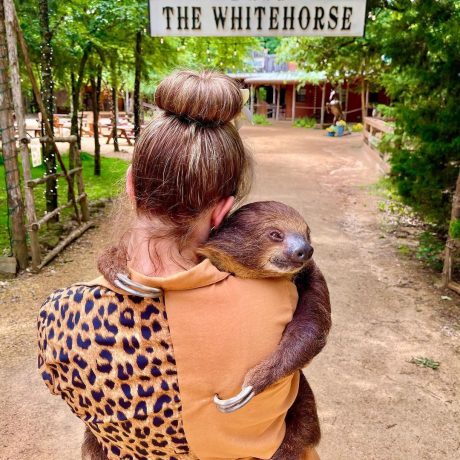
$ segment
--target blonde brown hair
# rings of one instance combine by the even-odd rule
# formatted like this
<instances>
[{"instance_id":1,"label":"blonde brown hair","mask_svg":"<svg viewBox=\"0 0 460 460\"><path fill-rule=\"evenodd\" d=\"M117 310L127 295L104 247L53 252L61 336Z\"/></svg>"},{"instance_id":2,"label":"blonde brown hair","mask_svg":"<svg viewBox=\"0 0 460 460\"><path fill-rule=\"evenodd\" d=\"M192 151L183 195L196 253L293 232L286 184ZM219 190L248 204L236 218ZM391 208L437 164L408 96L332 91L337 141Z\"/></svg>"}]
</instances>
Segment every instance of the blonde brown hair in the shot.
<instances>
[{"instance_id":1,"label":"blonde brown hair","mask_svg":"<svg viewBox=\"0 0 460 460\"><path fill-rule=\"evenodd\" d=\"M140 137L135 146L132 165L133 185L137 212L146 215L151 215L159 218L171 227L171 231L177 236L184 236L195 219L221 199L233 195L239 201L245 197L249 191L252 179L252 168L251 159L235 127L231 122L242 110L243 100L238 83L224 74L208 71L199 72L189 71L177 71L163 80L158 87L155 96L155 102L161 111L160 115L149 124Z\"/></svg>"}]
</instances>

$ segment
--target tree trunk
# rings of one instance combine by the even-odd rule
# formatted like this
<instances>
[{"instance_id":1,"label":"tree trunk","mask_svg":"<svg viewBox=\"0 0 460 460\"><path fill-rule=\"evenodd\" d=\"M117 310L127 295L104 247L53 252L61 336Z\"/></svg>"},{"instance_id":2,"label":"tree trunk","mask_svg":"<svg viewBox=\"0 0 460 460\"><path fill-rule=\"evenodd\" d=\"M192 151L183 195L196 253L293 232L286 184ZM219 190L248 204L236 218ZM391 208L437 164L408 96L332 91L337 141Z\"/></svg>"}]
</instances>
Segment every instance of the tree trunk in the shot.
<instances>
[{"instance_id":1,"label":"tree trunk","mask_svg":"<svg viewBox=\"0 0 460 460\"><path fill-rule=\"evenodd\" d=\"M78 73L76 76L74 71L71 72L72 103L71 130L71 134L77 136L79 149L81 149L81 134L79 129L79 125L78 114L80 106L80 95L84 74L85 67L91 50L90 44L85 49L79 65Z\"/></svg>"},{"instance_id":2,"label":"tree trunk","mask_svg":"<svg viewBox=\"0 0 460 460\"><path fill-rule=\"evenodd\" d=\"M26 130L25 113L22 95L17 45L17 37L15 27L15 10L11 0L3 0L5 11L5 24L7 36L10 72L13 100L19 139L19 148L22 164L24 183L32 179L31 171L30 158L28 146L29 141ZM24 187L27 222L31 224L36 221L36 216L34 195L32 189L28 187ZM40 263L40 249L37 232L31 230L29 233L32 258L32 266L35 270ZM20 260L20 268L25 268L22 263Z\"/></svg>"},{"instance_id":3,"label":"tree trunk","mask_svg":"<svg viewBox=\"0 0 460 460\"><path fill-rule=\"evenodd\" d=\"M364 123L364 118L367 117L367 103L366 105L367 84L365 79L363 75L361 78L361 99L362 119L362 123Z\"/></svg>"},{"instance_id":4,"label":"tree trunk","mask_svg":"<svg viewBox=\"0 0 460 460\"><path fill-rule=\"evenodd\" d=\"M142 65L142 32L140 29L136 34L135 59L135 72L134 95L134 132L136 141L140 134L141 122L140 92L141 75Z\"/></svg>"},{"instance_id":5,"label":"tree trunk","mask_svg":"<svg viewBox=\"0 0 460 460\"><path fill-rule=\"evenodd\" d=\"M92 75L90 79L91 85L92 94L93 116L93 121L94 143L95 147L94 158L94 174L99 177L101 173L100 142L99 135L99 107L101 90L102 78L102 66L99 66L97 70L97 76Z\"/></svg>"},{"instance_id":6,"label":"tree trunk","mask_svg":"<svg viewBox=\"0 0 460 460\"><path fill-rule=\"evenodd\" d=\"M348 111L349 103L349 83L347 80L346 85L345 101L345 105L344 118L346 122L347 120Z\"/></svg>"},{"instance_id":7,"label":"tree trunk","mask_svg":"<svg viewBox=\"0 0 460 460\"><path fill-rule=\"evenodd\" d=\"M325 117L326 101L326 92L327 82L325 82L322 87L321 107L320 122L320 126L322 130L324 126Z\"/></svg>"},{"instance_id":8,"label":"tree trunk","mask_svg":"<svg viewBox=\"0 0 460 460\"><path fill-rule=\"evenodd\" d=\"M10 90L9 73L9 66L5 24L5 16L3 2L0 2L0 126L2 137L2 145L6 182L8 209L8 213L12 223L11 246L13 253L21 269L25 269L28 264L28 255L26 239L26 232L24 218L24 207L21 192L18 160L17 156L11 94Z\"/></svg>"},{"instance_id":9,"label":"tree trunk","mask_svg":"<svg viewBox=\"0 0 460 460\"><path fill-rule=\"evenodd\" d=\"M119 147L117 126L118 118L118 104L117 91L116 87L112 87L112 121L113 129L112 134L114 146L114 150L115 152L119 152L120 151Z\"/></svg>"},{"instance_id":10,"label":"tree trunk","mask_svg":"<svg viewBox=\"0 0 460 460\"><path fill-rule=\"evenodd\" d=\"M41 89L42 97L47 113L49 122L53 131L54 97L54 83L52 74L53 58L53 52L51 43L52 35L49 23L49 9L48 0L39 0L39 15L41 34L41 56L40 60L41 70ZM46 184L46 191L45 195L46 201L46 211L50 212L58 207L57 179L49 179ZM46 169L46 174L48 175L56 173L56 160L53 147L50 142L43 144L43 157ZM59 219L57 215L51 220L55 222ZM43 125L41 126L44 134Z\"/></svg>"},{"instance_id":11,"label":"tree trunk","mask_svg":"<svg viewBox=\"0 0 460 460\"><path fill-rule=\"evenodd\" d=\"M451 232L449 232L445 250L445 254L443 272L443 283L444 287L448 287L452 281L453 261L453 255L456 248L455 239L451 234ZM456 185L456 189L453 198L452 203L451 220L452 224L460 219L460 173L458 174Z\"/></svg>"},{"instance_id":12,"label":"tree trunk","mask_svg":"<svg viewBox=\"0 0 460 460\"><path fill-rule=\"evenodd\" d=\"M110 63L111 67L111 78L112 88L111 92L112 108L112 135L114 146L114 152L120 152L119 147L117 126L118 120L118 90L117 92L118 85L117 70L116 59L112 58Z\"/></svg>"}]
</instances>

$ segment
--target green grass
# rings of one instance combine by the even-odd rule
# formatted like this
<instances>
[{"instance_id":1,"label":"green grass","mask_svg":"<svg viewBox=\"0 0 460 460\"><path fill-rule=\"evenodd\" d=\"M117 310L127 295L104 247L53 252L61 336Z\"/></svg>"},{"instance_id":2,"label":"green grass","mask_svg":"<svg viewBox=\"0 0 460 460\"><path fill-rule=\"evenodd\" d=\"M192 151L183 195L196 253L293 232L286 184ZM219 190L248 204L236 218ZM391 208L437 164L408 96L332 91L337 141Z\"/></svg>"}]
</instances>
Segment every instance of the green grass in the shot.
<instances>
[{"instance_id":1,"label":"green grass","mask_svg":"<svg viewBox=\"0 0 460 460\"><path fill-rule=\"evenodd\" d=\"M124 186L124 179L128 165L127 161L120 159L101 157L101 176L94 176L94 157L88 153L82 152L81 159L82 157L84 187L90 201L101 199L114 197L118 195ZM0 165L0 252L9 253L10 247L10 243L8 231L8 214L4 167ZM34 189L34 194L37 213L38 218L43 217L45 210L45 183ZM60 205L67 202L67 185L64 178L58 179L58 193ZM33 178L38 178L43 177L45 170L43 165L31 169ZM40 235L41 239L49 237L55 231L44 226L40 231ZM65 221L73 211L70 208L61 213L61 221ZM68 155L63 155L63 160L66 165L68 164Z\"/></svg>"},{"instance_id":2,"label":"green grass","mask_svg":"<svg viewBox=\"0 0 460 460\"><path fill-rule=\"evenodd\" d=\"M435 233L427 231L423 231L419 237L419 246L415 257L437 272L442 272L443 266L443 257L445 246L445 241L440 236Z\"/></svg>"},{"instance_id":3,"label":"green grass","mask_svg":"<svg viewBox=\"0 0 460 460\"><path fill-rule=\"evenodd\" d=\"M316 125L316 120L317 119L313 118L303 117L305 118L299 118L294 121L293 125L294 127L303 128L314 128Z\"/></svg>"},{"instance_id":4,"label":"green grass","mask_svg":"<svg viewBox=\"0 0 460 460\"><path fill-rule=\"evenodd\" d=\"M434 370L438 369L440 365L440 362L434 361L433 359L424 357L413 357L409 362L416 365L420 367L430 368Z\"/></svg>"},{"instance_id":5,"label":"green grass","mask_svg":"<svg viewBox=\"0 0 460 460\"><path fill-rule=\"evenodd\" d=\"M252 122L257 125L271 125L266 116L261 114L254 114L252 118Z\"/></svg>"}]
</instances>

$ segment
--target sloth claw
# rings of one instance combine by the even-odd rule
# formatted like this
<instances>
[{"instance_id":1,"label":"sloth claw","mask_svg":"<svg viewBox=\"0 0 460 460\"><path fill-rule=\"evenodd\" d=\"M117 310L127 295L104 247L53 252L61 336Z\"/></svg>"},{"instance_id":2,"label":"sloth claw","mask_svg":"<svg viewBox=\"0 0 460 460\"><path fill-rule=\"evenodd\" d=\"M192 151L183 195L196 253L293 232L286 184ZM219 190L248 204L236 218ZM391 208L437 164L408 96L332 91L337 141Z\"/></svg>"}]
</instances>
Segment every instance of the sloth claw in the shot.
<instances>
[{"instance_id":1,"label":"sloth claw","mask_svg":"<svg viewBox=\"0 0 460 460\"><path fill-rule=\"evenodd\" d=\"M255 393L252 386L248 386L243 388L239 394L231 398L224 400L220 399L217 393L214 397L213 400L217 407L220 412L227 413L231 413L245 406L255 395Z\"/></svg>"}]
</instances>

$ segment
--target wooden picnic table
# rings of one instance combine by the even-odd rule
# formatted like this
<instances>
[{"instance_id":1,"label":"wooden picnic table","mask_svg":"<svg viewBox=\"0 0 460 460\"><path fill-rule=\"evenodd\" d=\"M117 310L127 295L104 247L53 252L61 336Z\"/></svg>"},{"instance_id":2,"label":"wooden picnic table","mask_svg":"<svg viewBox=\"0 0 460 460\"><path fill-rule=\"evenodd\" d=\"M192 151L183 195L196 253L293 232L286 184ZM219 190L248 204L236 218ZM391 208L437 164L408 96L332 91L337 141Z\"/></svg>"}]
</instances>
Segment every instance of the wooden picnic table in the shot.
<instances>
[{"instance_id":1,"label":"wooden picnic table","mask_svg":"<svg viewBox=\"0 0 460 460\"><path fill-rule=\"evenodd\" d=\"M132 140L136 139L135 138L134 133L134 125L120 125L122 126L117 126L117 134L119 138L125 138L130 146L132 145L131 139ZM109 144L110 142L113 138L113 126L109 125L105 127L109 129L109 133L104 135L107 139L106 144Z\"/></svg>"}]
</instances>

